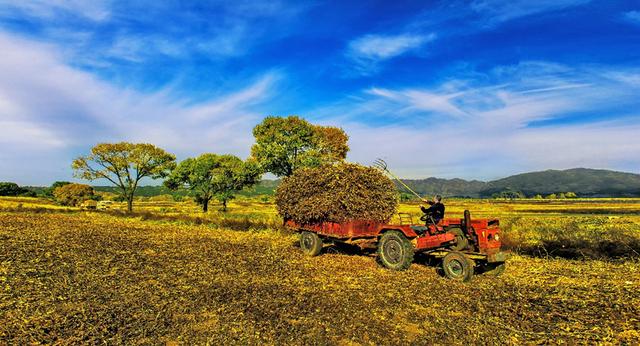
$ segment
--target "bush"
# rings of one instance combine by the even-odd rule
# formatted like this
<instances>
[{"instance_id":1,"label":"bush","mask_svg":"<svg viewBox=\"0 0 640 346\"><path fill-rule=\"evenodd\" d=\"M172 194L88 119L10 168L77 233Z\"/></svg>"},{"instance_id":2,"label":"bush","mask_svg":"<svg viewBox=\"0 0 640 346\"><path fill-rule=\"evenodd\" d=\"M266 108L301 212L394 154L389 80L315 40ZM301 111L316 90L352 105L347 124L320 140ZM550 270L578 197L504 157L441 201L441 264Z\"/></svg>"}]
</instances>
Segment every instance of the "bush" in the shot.
<instances>
[{"instance_id":1,"label":"bush","mask_svg":"<svg viewBox=\"0 0 640 346\"><path fill-rule=\"evenodd\" d=\"M276 203L278 211L286 220L291 220L301 223L310 223L326 221L340 222L351 219L360 219L387 222L394 215L398 203L395 186L392 181L379 171L373 168L352 164L342 163L333 165L327 165L315 168L303 168L296 171L292 176L284 178L282 182L276 191Z\"/></svg>"},{"instance_id":2,"label":"bush","mask_svg":"<svg viewBox=\"0 0 640 346\"><path fill-rule=\"evenodd\" d=\"M20 194L19 196L22 197L37 197L37 193L35 191L24 189L25 191Z\"/></svg>"},{"instance_id":3,"label":"bush","mask_svg":"<svg viewBox=\"0 0 640 346\"><path fill-rule=\"evenodd\" d=\"M508 189L507 189L500 192L492 194L492 198L501 199L511 199L524 198L526 197L523 193L519 191L515 191Z\"/></svg>"},{"instance_id":4,"label":"bush","mask_svg":"<svg viewBox=\"0 0 640 346\"><path fill-rule=\"evenodd\" d=\"M94 200L98 198L92 186L81 184L76 184L72 183L55 188L53 192L54 197L57 202L62 205L69 206L79 206L83 202L87 200Z\"/></svg>"},{"instance_id":5,"label":"bush","mask_svg":"<svg viewBox=\"0 0 640 346\"><path fill-rule=\"evenodd\" d=\"M126 201L126 197L121 194L118 194L114 196L109 200L116 202L124 202Z\"/></svg>"}]
</instances>

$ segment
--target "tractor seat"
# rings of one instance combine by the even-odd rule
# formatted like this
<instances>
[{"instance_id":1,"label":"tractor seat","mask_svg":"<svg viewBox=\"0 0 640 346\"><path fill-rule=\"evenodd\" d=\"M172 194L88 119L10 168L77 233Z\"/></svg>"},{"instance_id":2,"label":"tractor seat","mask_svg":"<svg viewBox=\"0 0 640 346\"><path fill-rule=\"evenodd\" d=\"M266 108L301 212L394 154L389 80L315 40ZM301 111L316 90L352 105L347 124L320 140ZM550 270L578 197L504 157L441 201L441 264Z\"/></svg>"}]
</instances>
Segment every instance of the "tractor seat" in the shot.
<instances>
[{"instance_id":1,"label":"tractor seat","mask_svg":"<svg viewBox=\"0 0 640 346\"><path fill-rule=\"evenodd\" d=\"M429 231L429 227L425 226L415 225L411 225L413 226L410 226L416 233L421 234L427 233Z\"/></svg>"}]
</instances>

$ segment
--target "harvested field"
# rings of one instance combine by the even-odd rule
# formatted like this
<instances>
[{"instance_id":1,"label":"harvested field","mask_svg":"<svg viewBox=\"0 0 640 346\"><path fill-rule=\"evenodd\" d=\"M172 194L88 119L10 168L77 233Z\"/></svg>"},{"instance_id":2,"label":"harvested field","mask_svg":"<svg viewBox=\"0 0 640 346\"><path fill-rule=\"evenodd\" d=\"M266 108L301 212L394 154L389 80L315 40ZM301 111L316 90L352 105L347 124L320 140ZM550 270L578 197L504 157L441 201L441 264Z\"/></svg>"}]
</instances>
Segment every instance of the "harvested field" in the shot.
<instances>
[{"instance_id":1,"label":"harvested field","mask_svg":"<svg viewBox=\"0 0 640 346\"><path fill-rule=\"evenodd\" d=\"M296 247L296 236L267 229L251 232L239 232L202 225L189 225L177 222L143 220L93 213L54 213L0 212L0 321L0 339L9 344L58 343L154 344L169 341L191 344L217 343L356 344L419 344L624 343L633 344L640 338L640 263L636 260L617 261L548 259L515 256L510 262L506 273L498 278L478 276L469 285L442 279L432 267L415 263L407 272L395 272L380 268L369 256L329 253L313 258L304 257Z\"/></svg>"}]
</instances>

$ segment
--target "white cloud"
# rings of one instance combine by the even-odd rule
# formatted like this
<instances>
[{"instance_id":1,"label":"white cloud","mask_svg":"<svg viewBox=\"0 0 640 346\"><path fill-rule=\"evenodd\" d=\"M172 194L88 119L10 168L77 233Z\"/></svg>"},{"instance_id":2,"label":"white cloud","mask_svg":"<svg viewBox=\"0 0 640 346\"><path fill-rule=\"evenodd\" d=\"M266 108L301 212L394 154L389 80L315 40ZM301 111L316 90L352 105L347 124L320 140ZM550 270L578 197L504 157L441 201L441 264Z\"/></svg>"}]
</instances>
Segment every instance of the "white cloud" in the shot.
<instances>
[{"instance_id":1,"label":"white cloud","mask_svg":"<svg viewBox=\"0 0 640 346\"><path fill-rule=\"evenodd\" d=\"M0 127L7 131L0 140L3 151L0 180L11 180L23 184L50 183L49 179L67 179L71 176L70 163L75 156L87 152L92 145L102 141L122 141L151 142L183 158L205 152L230 153L247 157L253 139L251 129L268 112L260 107L273 96L280 73L276 71L267 72L258 78L246 82L246 87L203 102L193 103L190 99L172 97L168 90L151 93L119 88L88 73L66 65L57 49L53 46L20 39L0 33L0 45L6 53L0 61ZM23 172L37 172L32 175Z\"/></svg>"},{"instance_id":2,"label":"white cloud","mask_svg":"<svg viewBox=\"0 0 640 346\"><path fill-rule=\"evenodd\" d=\"M635 24L640 24L640 11L630 11L624 13L624 17L626 20Z\"/></svg>"},{"instance_id":3,"label":"white cloud","mask_svg":"<svg viewBox=\"0 0 640 346\"><path fill-rule=\"evenodd\" d=\"M45 19L51 19L62 14L66 15L70 14L93 21L104 21L110 17L109 0L93 0L89 1L81 0L21 0L17 1L7 0L0 0L0 17L12 17L17 15Z\"/></svg>"},{"instance_id":4,"label":"white cloud","mask_svg":"<svg viewBox=\"0 0 640 346\"><path fill-rule=\"evenodd\" d=\"M602 66L567 66L543 62L524 62L517 65L498 68L486 74L470 73L472 78L447 81L431 88L408 88L402 89L374 88L366 89L361 95L323 109L306 112L325 119L327 123L341 124L350 135L350 159L369 165L377 156L386 159L399 174L408 177L440 176L493 179L524 171L553 168L560 169L577 167L612 168L623 170L640 170L640 158L635 153L640 152L640 114L636 111L640 105L637 95L637 82L634 70ZM595 116L597 118L580 120L580 116ZM619 120L614 122L606 118L606 114ZM333 113L341 116L332 118Z\"/></svg>"},{"instance_id":5,"label":"white cloud","mask_svg":"<svg viewBox=\"0 0 640 346\"><path fill-rule=\"evenodd\" d=\"M453 100L461 94L457 92L451 93L432 92L424 90L418 90L412 89L397 91L375 88L373 88L367 91L369 94L376 95L399 102L400 105L406 107L399 110L399 114L412 113L419 111L442 114L452 117L462 117L468 114L454 104Z\"/></svg>"},{"instance_id":6,"label":"white cloud","mask_svg":"<svg viewBox=\"0 0 640 346\"><path fill-rule=\"evenodd\" d=\"M427 43L435 39L435 34L426 35L405 33L397 35L366 35L349 42L346 53L347 57L356 63L358 70L363 74L373 72L377 69L380 62L415 51Z\"/></svg>"},{"instance_id":7,"label":"white cloud","mask_svg":"<svg viewBox=\"0 0 640 346\"><path fill-rule=\"evenodd\" d=\"M309 8L308 4L293 4L278 0L266 2L247 0L228 2L220 0L203 3L201 11L207 15L196 15L179 3L169 2L156 2L151 5L144 2L115 2L111 0L32 0L16 1L0 0L0 22L26 19L39 30L21 32L26 36L32 36L39 40L57 44L76 65L94 68L110 67L114 60L140 64L156 59L173 58L185 60L195 55L219 59L241 56L249 52L256 44L278 39L293 32L288 25L296 21L302 12ZM76 19L92 21L88 23Z\"/></svg>"},{"instance_id":8,"label":"white cloud","mask_svg":"<svg viewBox=\"0 0 640 346\"><path fill-rule=\"evenodd\" d=\"M406 34L392 36L374 35L367 35L357 39L349 43L349 54L354 57L371 59L376 60L385 60L405 53L411 50L418 48L433 38L433 36Z\"/></svg>"},{"instance_id":9,"label":"white cloud","mask_svg":"<svg viewBox=\"0 0 640 346\"><path fill-rule=\"evenodd\" d=\"M526 0L514 0L510 1L496 0L476 0L471 4L471 8L475 11L479 13L484 17L487 24L493 24L502 22L525 16L541 13L560 10L589 3L591 0L538 0L534 1Z\"/></svg>"}]
</instances>

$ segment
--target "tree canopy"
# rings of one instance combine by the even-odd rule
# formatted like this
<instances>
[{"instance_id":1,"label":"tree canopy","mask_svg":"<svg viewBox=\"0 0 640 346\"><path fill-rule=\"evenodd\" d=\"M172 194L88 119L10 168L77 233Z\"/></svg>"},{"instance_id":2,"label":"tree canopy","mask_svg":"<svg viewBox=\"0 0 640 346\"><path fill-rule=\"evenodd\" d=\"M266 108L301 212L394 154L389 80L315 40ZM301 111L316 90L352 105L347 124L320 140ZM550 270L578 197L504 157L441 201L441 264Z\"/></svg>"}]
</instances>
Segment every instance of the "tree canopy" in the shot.
<instances>
[{"instance_id":1,"label":"tree canopy","mask_svg":"<svg viewBox=\"0 0 640 346\"><path fill-rule=\"evenodd\" d=\"M251 161L245 162L233 155L219 155L207 153L195 158L189 158L183 161L174 169L169 177L165 182L166 186L172 189L186 188L191 190L195 194L196 200L202 207L205 213L208 209L209 202L214 198L218 199L223 205L223 210L226 210L227 202L235 197L235 193L245 187L255 184L262 174L257 164Z\"/></svg>"},{"instance_id":2,"label":"tree canopy","mask_svg":"<svg viewBox=\"0 0 640 346\"><path fill-rule=\"evenodd\" d=\"M252 156L261 166L265 172L270 172L280 177L292 175L295 170L301 167L316 167L323 164L341 161L345 159L348 151L348 136L341 128L314 125L297 116L280 117L274 116L268 116L252 130L256 141L251 150Z\"/></svg>"},{"instance_id":3,"label":"tree canopy","mask_svg":"<svg viewBox=\"0 0 640 346\"><path fill-rule=\"evenodd\" d=\"M0 196L17 196L22 195L29 192L29 190L21 187L18 184L10 182L0 182Z\"/></svg>"},{"instance_id":4,"label":"tree canopy","mask_svg":"<svg viewBox=\"0 0 640 346\"><path fill-rule=\"evenodd\" d=\"M119 142L121 143L101 143L93 147L89 155L79 157L73 161L74 176L87 180L106 179L118 187L128 203L128 211L132 210L133 197L141 179L146 177L154 179L166 177L175 166L175 156L151 144L140 143Z\"/></svg>"},{"instance_id":5,"label":"tree canopy","mask_svg":"<svg viewBox=\"0 0 640 346\"><path fill-rule=\"evenodd\" d=\"M55 181L50 187L43 189L42 194L43 196L48 197L54 197L53 193L56 188L66 185L71 184L71 182L65 181Z\"/></svg>"}]
</instances>

